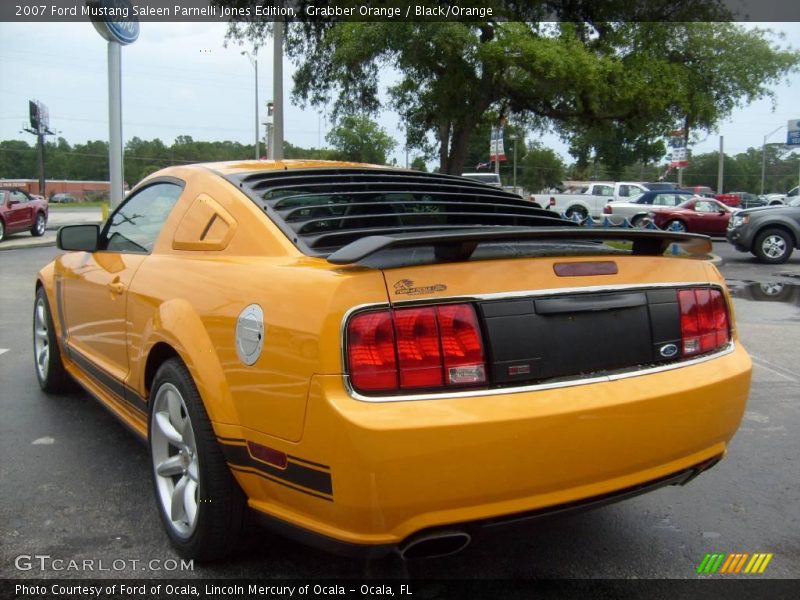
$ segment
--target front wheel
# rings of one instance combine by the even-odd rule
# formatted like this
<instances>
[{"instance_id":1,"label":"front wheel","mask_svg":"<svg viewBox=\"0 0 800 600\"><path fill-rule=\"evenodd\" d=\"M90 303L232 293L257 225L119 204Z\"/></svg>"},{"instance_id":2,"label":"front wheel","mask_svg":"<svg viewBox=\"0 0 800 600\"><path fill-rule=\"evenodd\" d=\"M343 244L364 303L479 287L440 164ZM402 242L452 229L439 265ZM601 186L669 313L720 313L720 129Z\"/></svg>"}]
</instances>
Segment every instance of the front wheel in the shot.
<instances>
[{"instance_id":1,"label":"front wheel","mask_svg":"<svg viewBox=\"0 0 800 600\"><path fill-rule=\"evenodd\" d=\"M47 297L43 287L39 287L36 293L33 318L33 342L35 366L35 370L39 384L43 391L50 393L61 393L69 390L71 382L70 376L65 370L57 340Z\"/></svg>"},{"instance_id":2,"label":"front wheel","mask_svg":"<svg viewBox=\"0 0 800 600\"><path fill-rule=\"evenodd\" d=\"M787 262L793 251L794 243L791 237L786 231L779 229L768 229L758 235L754 243L753 252L758 259L762 262L770 264L781 264Z\"/></svg>"},{"instance_id":3,"label":"front wheel","mask_svg":"<svg viewBox=\"0 0 800 600\"><path fill-rule=\"evenodd\" d=\"M228 468L193 380L185 365L175 357L163 363L156 374L152 388L149 427L149 442L153 482L160 515L167 533L173 545L182 557L206 561L219 559L230 553L235 547L239 539L246 510L245 497Z\"/></svg>"},{"instance_id":4,"label":"front wheel","mask_svg":"<svg viewBox=\"0 0 800 600\"><path fill-rule=\"evenodd\" d=\"M32 236L39 237L45 234L46 227L46 219L43 213L38 213L36 218L31 228L30 232Z\"/></svg>"}]
</instances>

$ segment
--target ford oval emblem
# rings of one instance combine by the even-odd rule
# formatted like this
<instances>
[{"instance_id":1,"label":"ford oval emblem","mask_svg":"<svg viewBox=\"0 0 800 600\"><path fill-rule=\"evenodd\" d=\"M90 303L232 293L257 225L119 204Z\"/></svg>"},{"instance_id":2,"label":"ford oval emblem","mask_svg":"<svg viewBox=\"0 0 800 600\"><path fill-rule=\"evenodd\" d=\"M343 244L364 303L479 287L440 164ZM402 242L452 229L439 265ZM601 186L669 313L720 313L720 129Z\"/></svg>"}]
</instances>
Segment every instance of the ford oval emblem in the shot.
<instances>
[{"instance_id":1,"label":"ford oval emblem","mask_svg":"<svg viewBox=\"0 0 800 600\"><path fill-rule=\"evenodd\" d=\"M659 349L660 353L662 357L667 358L671 358L675 356L678 351L678 347L674 344L666 344Z\"/></svg>"}]
</instances>

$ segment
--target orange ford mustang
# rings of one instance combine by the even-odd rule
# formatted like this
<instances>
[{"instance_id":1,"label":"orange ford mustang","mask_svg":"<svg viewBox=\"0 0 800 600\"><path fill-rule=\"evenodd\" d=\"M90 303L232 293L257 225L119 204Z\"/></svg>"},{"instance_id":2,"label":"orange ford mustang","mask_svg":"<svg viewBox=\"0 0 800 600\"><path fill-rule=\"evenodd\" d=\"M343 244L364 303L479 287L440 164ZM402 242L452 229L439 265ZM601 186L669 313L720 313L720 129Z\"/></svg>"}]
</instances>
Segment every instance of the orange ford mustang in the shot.
<instances>
[{"instance_id":1,"label":"orange ford mustang","mask_svg":"<svg viewBox=\"0 0 800 600\"><path fill-rule=\"evenodd\" d=\"M454 553L485 527L575 507L605 503L668 484L683 484L722 458L740 422L749 390L751 361L737 339L728 291L716 267L701 258L711 247L707 238L682 233L578 227L495 187L458 177L352 164L294 161L201 164L164 169L143 181L103 225L65 226L58 235L64 253L38 273L34 318L35 369L43 390L56 393L73 378L148 444L155 497L166 532L181 555L202 560L218 558L233 550L248 513L287 534L340 551L378 555L398 548L405 557ZM686 250L681 257L663 254L678 245Z\"/></svg>"}]
</instances>

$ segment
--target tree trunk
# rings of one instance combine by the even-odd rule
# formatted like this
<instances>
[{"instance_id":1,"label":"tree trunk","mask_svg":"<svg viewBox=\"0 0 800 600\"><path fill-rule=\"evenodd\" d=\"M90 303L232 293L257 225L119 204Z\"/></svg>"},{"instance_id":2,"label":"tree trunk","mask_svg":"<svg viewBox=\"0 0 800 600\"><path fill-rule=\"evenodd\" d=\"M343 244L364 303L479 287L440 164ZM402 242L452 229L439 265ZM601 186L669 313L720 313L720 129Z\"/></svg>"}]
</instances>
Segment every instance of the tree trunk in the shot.
<instances>
[{"instance_id":1,"label":"tree trunk","mask_svg":"<svg viewBox=\"0 0 800 600\"><path fill-rule=\"evenodd\" d=\"M475 123L468 124L466 123L458 123L453 132L447 171L448 174L459 175L463 172L468 151L468 146L470 138L474 129Z\"/></svg>"},{"instance_id":2,"label":"tree trunk","mask_svg":"<svg viewBox=\"0 0 800 600\"><path fill-rule=\"evenodd\" d=\"M451 123L449 121L447 122L441 122L439 128L440 156L440 167L439 169L441 173L448 173L448 153Z\"/></svg>"}]
</instances>

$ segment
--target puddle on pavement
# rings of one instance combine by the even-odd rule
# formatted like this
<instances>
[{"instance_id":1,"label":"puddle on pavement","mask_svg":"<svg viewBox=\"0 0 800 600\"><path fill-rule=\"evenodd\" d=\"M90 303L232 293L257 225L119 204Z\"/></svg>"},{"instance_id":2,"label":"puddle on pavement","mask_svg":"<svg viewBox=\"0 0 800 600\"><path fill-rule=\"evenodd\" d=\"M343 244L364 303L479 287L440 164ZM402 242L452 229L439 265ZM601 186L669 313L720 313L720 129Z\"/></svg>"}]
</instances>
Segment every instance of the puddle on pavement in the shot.
<instances>
[{"instance_id":1,"label":"puddle on pavement","mask_svg":"<svg viewBox=\"0 0 800 600\"><path fill-rule=\"evenodd\" d=\"M727 283L733 297L741 299L759 302L778 302L795 304L800 306L800 285L779 282L765 283L730 280Z\"/></svg>"},{"instance_id":2,"label":"puddle on pavement","mask_svg":"<svg viewBox=\"0 0 800 600\"><path fill-rule=\"evenodd\" d=\"M745 281L729 280L727 284L736 305L737 316L741 321L758 322L776 322L795 323L800 320L800 285L780 282L765 283Z\"/></svg>"}]
</instances>

